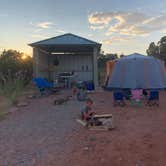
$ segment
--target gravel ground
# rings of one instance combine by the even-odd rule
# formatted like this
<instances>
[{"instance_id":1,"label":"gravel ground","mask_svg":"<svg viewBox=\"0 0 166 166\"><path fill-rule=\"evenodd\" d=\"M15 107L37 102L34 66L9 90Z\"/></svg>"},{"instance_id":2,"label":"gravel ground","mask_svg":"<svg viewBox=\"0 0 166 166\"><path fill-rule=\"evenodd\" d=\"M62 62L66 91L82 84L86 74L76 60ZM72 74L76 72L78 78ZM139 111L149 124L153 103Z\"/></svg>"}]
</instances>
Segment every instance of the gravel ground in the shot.
<instances>
[{"instance_id":1,"label":"gravel ground","mask_svg":"<svg viewBox=\"0 0 166 166\"><path fill-rule=\"evenodd\" d=\"M12 114L6 119L0 122L0 166L56 166L69 166L68 156L72 151L74 141L72 138L73 134L76 134L78 129L77 130L75 119L79 112L79 110L82 104L73 100L63 105L59 106L52 105L55 97L52 96L39 99L33 99L27 107L23 108L19 111Z\"/></svg>"},{"instance_id":2,"label":"gravel ground","mask_svg":"<svg viewBox=\"0 0 166 166\"><path fill-rule=\"evenodd\" d=\"M165 166L166 160L165 156L166 152L166 127L166 104L165 100L166 96L166 92L160 92L160 107L135 106L131 106L129 101L125 107L112 107L112 94L109 92L99 92L90 95L94 102L93 108L98 114L105 113L112 113L115 121L115 129L111 131L90 131L84 128L75 122L75 119L79 113L80 107L82 107L83 103L72 100L65 104L60 106L53 106L54 96L46 97L39 99L33 99L28 106L21 110L11 114L8 118L0 122L0 166Z\"/></svg>"}]
</instances>

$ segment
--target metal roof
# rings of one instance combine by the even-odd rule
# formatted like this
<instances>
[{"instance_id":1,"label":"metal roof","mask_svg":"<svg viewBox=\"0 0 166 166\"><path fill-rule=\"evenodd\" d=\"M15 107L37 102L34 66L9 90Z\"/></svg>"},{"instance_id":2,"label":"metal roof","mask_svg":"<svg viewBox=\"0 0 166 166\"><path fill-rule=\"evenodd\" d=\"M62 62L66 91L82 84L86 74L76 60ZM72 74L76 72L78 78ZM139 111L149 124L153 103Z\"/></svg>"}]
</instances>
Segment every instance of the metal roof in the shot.
<instances>
[{"instance_id":1,"label":"metal roof","mask_svg":"<svg viewBox=\"0 0 166 166\"><path fill-rule=\"evenodd\" d=\"M76 35L69 33L62 35L51 38L44 40L29 44L29 45L33 47L42 46L55 46L62 45L60 46L65 45L70 45L87 46L85 45L90 46L94 46L101 47L101 44L90 40Z\"/></svg>"}]
</instances>

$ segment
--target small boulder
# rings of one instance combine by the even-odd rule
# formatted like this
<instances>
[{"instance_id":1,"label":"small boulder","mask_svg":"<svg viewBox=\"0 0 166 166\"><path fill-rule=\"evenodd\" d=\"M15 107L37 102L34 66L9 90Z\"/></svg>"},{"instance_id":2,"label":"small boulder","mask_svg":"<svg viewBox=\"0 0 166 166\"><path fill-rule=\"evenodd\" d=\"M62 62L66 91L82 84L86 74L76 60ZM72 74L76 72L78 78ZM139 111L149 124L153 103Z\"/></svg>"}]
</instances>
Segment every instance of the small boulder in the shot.
<instances>
[{"instance_id":1,"label":"small boulder","mask_svg":"<svg viewBox=\"0 0 166 166\"><path fill-rule=\"evenodd\" d=\"M89 150L89 146L88 148L87 146L83 148L84 151L88 151Z\"/></svg>"},{"instance_id":2,"label":"small boulder","mask_svg":"<svg viewBox=\"0 0 166 166\"><path fill-rule=\"evenodd\" d=\"M18 101L17 107L25 107L29 104L25 101L20 101L19 103Z\"/></svg>"}]
</instances>

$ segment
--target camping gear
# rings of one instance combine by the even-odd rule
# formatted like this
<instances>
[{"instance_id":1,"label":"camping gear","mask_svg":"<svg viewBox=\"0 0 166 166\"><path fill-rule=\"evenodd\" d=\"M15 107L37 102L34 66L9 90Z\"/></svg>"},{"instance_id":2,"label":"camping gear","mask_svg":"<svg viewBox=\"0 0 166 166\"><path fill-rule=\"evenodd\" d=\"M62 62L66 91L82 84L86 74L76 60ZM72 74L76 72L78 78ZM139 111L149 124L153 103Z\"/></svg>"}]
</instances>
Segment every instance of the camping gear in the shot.
<instances>
[{"instance_id":1,"label":"camping gear","mask_svg":"<svg viewBox=\"0 0 166 166\"><path fill-rule=\"evenodd\" d=\"M79 81L77 82L76 83L76 87L79 89L86 89L86 87L84 81Z\"/></svg>"},{"instance_id":2,"label":"camping gear","mask_svg":"<svg viewBox=\"0 0 166 166\"><path fill-rule=\"evenodd\" d=\"M159 92L155 90L153 92L151 89L150 94L150 95L148 99L147 104L149 106L155 106L153 105L159 106Z\"/></svg>"},{"instance_id":3,"label":"camping gear","mask_svg":"<svg viewBox=\"0 0 166 166\"><path fill-rule=\"evenodd\" d=\"M114 101L113 105L116 106L125 106L124 97L124 95L122 91L114 91L113 94L113 101L114 99L113 103Z\"/></svg>"},{"instance_id":4,"label":"camping gear","mask_svg":"<svg viewBox=\"0 0 166 166\"><path fill-rule=\"evenodd\" d=\"M55 93L55 90L53 84L53 83L48 82L46 79L42 78L38 78L40 77L36 78L32 78L34 79L32 80L38 88L41 94L42 95L46 94L48 90L49 91L50 89L50 91L54 91Z\"/></svg>"},{"instance_id":5,"label":"camping gear","mask_svg":"<svg viewBox=\"0 0 166 166\"><path fill-rule=\"evenodd\" d=\"M111 77L113 71L114 65L115 67L116 60L110 60L106 62L106 70L105 81L104 88L107 88L108 80L109 82L109 77Z\"/></svg>"},{"instance_id":6,"label":"camping gear","mask_svg":"<svg viewBox=\"0 0 166 166\"><path fill-rule=\"evenodd\" d=\"M64 88L71 88L72 86L72 82L74 81L75 77L74 73L72 72L61 72L63 73L59 73L58 76L58 83L63 84Z\"/></svg>"},{"instance_id":7,"label":"camping gear","mask_svg":"<svg viewBox=\"0 0 166 166\"><path fill-rule=\"evenodd\" d=\"M123 89L123 93L124 97L126 100L130 100L131 98L131 90L129 89Z\"/></svg>"},{"instance_id":8,"label":"camping gear","mask_svg":"<svg viewBox=\"0 0 166 166\"><path fill-rule=\"evenodd\" d=\"M93 81L85 81L84 83L86 90L91 91L93 91L95 89Z\"/></svg>"},{"instance_id":9,"label":"camping gear","mask_svg":"<svg viewBox=\"0 0 166 166\"><path fill-rule=\"evenodd\" d=\"M121 58L117 60L114 66L111 76L110 76L108 81L107 88L111 88L115 89L118 88L122 89L126 88L133 89L162 89L166 88L166 74L164 65L160 60L155 58L151 56L146 56L139 54L136 53L129 55Z\"/></svg>"},{"instance_id":10,"label":"camping gear","mask_svg":"<svg viewBox=\"0 0 166 166\"><path fill-rule=\"evenodd\" d=\"M111 130L115 128L114 125L113 118L112 114L102 114L100 115L95 115L92 117L96 120L94 120L94 125L89 125L87 126L87 122L80 119L76 119L77 122L84 126L84 127L88 127L89 130L95 130L100 131Z\"/></svg>"},{"instance_id":11,"label":"camping gear","mask_svg":"<svg viewBox=\"0 0 166 166\"><path fill-rule=\"evenodd\" d=\"M116 60L110 60L106 62L106 76L110 76L112 73L114 66L116 62Z\"/></svg>"},{"instance_id":12,"label":"camping gear","mask_svg":"<svg viewBox=\"0 0 166 166\"><path fill-rule=\"evenodd\" d=\"M131 90L132 97L131 98L131 105L138 104L140 107L142 105L141 98L143 93L142 89L134 89L136 90Z\"/></svg>"}]
</instances>

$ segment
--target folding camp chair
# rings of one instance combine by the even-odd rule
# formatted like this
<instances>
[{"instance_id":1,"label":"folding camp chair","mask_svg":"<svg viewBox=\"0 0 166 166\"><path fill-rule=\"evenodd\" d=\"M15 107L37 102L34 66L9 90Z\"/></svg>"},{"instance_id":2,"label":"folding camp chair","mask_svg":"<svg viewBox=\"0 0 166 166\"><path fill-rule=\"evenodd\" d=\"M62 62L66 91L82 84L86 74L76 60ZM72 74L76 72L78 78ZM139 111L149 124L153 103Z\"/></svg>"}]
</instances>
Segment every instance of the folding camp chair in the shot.
<instances>
[{"instance_id":1,"label":"folding camp chair","mask_svg":"<svg viewBox=\"0 0 166 166\"><path fill-rule=\"evenodd\" d=\"M114 93L113 91L113 99L114 101L113 106L125 106L124 97L123 92L119 91L115 91Z\"/></svg>"},{"instance_id":2,"label":"folding camp chair","mask_svg":"<svg viewBox=\"0 0 166 166\"><path fill-rule=\"evenodd\" d=\"M141 99L143 92L141 89L134 89L136 90L131 90L131 105L136 105L134 104L141 106L142 106L142 102Z\"/></svg>"},{"instance_id":3,"label":"folding camp chair","mask_svg":"<svg viewBox=\"0 0 166 166\"><path fill-rule=\"evenodd\" d=\"M159 92L157 91L150 91L150 93L147 103L148 106L159 106Z\"/></svg>"},{"instance_id":4,"label":"folding camp chair","mask_svg":"<svg viewBox=\"0 0 166 166\"><path fill-rule=\"evenodd\" d=\"M33 78L33 80L32 80L38 88L42 96L43 95L47 94L47 92L53 92L54 90L54 88L53 83L48 82L46 79L42 78Z\"/></svg>"},{"instance_id":5,"label":"folding camp chair","mask_svg":"<svg viewBox=\"0 0 166 166\"><path fill-rule=\"evenodd\" d=\"M131 90L129 89L124 89L123 91L124 97L126 100L130 100L131 98Z\"/></svg>"}]
</instances>

